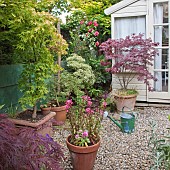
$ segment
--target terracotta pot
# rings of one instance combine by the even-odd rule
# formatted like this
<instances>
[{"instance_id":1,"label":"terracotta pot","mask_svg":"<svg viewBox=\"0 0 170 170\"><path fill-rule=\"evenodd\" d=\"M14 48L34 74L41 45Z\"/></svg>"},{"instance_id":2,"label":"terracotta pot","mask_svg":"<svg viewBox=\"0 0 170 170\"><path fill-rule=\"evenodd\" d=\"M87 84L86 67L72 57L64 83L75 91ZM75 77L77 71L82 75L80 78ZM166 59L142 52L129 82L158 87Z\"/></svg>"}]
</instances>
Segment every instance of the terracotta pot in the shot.
<instances>
[{"instance_id":1,"label":"terracotta pot","mask_svg":"<svg viewBox=\"0 0 170 170\"><path fill-rule=\"evenodd\" d=\"M66 141L67 146L69 150L71 158L71 160L73 167L74 170L93 170L93 168L95 161L98 149L100 145L100 141L96 144L91 146L85 147L76 146L69 143L69 140L71 136L68 136L67 140Z\"/></svg>"},{"instance_id":2,"label":"terracotta pot","mask_svg":"<svg viewBox=\"0 0 170 170\"><path fill-rule=\"evenodd\" d=\"M36 129L37 133L38 133L44 136L47 134L49 134L51 136L53 135L52 122L52 118L57 114L54 112L50 112L49 114L45 116L40 120L36 122L32 122L25 120L17 119L9 118L7 118L15 124L18 126L16 127L23 128L21 127L26 126L31 127Z\"/></svg>"},{"instance_id":3,"label":"terracotta pot","mask_svg":"<svg viewBox=\"0 0 170 170\"><path fill-rule=\"evenodd\" d=\"M132 95L124 96L114 95L115 102L117 109L118 112L122 112L123 107L124 107L124 111L127 112L133 111L135 106L137 95L138 94L136 94Z\"/></svg>"},{"instance_id":4,"label":"terracotta pot","mask_svg":"<svg viewBox=\"0 0 170 170\"><path fill-rule=\"evenodd\" d=\"M55 122L54 120L53 125L57 125L64 124L64 123L66 119L67 110L66 112L66 106L62 106L60 107L51 107L51 111L55 112L57 114L54 116Z\"/></svg>"},{"instance_id":5,"label":"terracotta pot","mask_svg":"<svg viewBox=\"0 0 170 170\"><path fill-rule=\"evenodd\" d=\"M48 115L50 113L51 109L51 107L45 107L47 108L41 107L41 111L44 116Z\"/></svg>"}]
</instances>

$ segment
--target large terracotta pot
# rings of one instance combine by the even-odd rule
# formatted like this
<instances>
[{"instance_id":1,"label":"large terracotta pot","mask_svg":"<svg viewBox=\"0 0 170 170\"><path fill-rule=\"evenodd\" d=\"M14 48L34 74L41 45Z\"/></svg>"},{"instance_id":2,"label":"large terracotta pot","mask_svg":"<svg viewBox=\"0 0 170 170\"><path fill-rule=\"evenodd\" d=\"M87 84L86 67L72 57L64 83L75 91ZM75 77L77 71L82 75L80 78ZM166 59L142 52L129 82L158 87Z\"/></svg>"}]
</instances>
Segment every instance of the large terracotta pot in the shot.
<instances>
[{"instance_id":1,"label":"large terracotta pot","mask_svg":"<svg viewBox=\"0 0 170 170\"><path fill-rule=\"evenodd\" d=\"M100 140L97 144L90 146L86 147L82 147L73 145L70 143L69 144L69 140L71 136L68 136L67 140L66 141L67 146L69 150L71 158L71 160L73 167L74 170L93 170L93 168L95 161L98 149L100 145Z\"/></svg>"},{"instance_id":2,"label":"large terracotta pot","mask_svg":"<svg viewBox=\"0 0 170 170\"><path fill-rule=\"evenodd\" d=\"M65 123L67 111L66 110L66 106L64 105L65 106L57 107L51 107L51 111L55 112L57 114L54 116L55 122L54 120L53 125L57 125L64 124Z\"/></svg>"},{"instance_id":3,"label":"large terracotta pot","mask_svg":"<svg viewBox=\"0 0 170 170\"><path fill-rule=\"evenodd\" d=\"M133 111L135 106L137 95L137 94L125 96L120 96L115 94L114 97L115 102L117 109L118 112L122 112L122 110L127 111L125 112ZM124 106L124 110L123 108Z\"/></svg>"},{"instance_id":4,"label":"large terracotta pot","mask_svg":"<svg viewBox=\"0 0 170 170\"><path fill-rule=\"evenodd\" d=\"M41 136L46 136L46 134L50 135L52 138L53 134L52 121L53 117L57 114L54 112L50 112L49 114L43 117L43 118L36 122L32 122L27 120L17 119L11 118L7 118L14 123L19 128L23 128L21 127L26 126L34 128L37 132L37 133L43 135Z\"/></svg>"}]
</instances>

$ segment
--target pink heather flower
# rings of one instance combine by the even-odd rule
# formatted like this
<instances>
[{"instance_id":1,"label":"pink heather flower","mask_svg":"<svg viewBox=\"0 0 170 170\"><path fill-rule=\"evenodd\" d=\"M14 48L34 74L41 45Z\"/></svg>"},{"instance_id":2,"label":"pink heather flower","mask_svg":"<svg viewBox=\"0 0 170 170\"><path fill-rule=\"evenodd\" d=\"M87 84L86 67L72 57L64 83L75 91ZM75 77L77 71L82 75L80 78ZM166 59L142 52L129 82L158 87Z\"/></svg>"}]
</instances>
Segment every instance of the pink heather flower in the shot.
<instances>
[{"instance_id":1,"label":"pink heather flower","mask_svg":"<svg viewBox=\"0 0 170 170\"><path fill-rule=\"evenodd\" d=\"M81 20L80 22L81 26L84 22L84 20Z\"/></svg>"},{"instance_id":2,"label":"pink heather flower","mask_svg":"<svg viewBox=\"0 0 170 170\"><path fill-rule=\"evenodd\" d=\"M99 46L99 42L98 41L94 44L97 46Z\"/></svg>"},{"instance_id":3,"label":"pink heather flower","mask_svg":"<svg viewBox=\"0 0 170 170\"><path fill-rule=\"evenodd\" d=\"M91 33L93 30L93 28L91 28L87 31Z\"/></svg>"},{"instance_id":4,"label":"pink heather flower","mask_svg":"<svg viewBox=\"0 0 170 170\"><path fill-rule=\"evenodd\" d=\"M86 33L86 37L87 36L90 34Z\"/></svg>"},{"instance_id":5,"label":"pink heather flower","mask_svg":"<svg viewBox=\"0 0 170 170\"><path fill-rule=\"evenodd\" d=\"M94 22L90 21L86 24L89 26L93 24L93 23Z\"/></svg>"},{"instance_id":6,"label":"pink heather flower","mask_svg":"<svg viewBox=\"0 0 170 170\"><path fill-rule=\"evenodd\" d=\"M99 35L99 32L97 31L95 31L94 35L97 36Z\"/></svg>"},{"instance_id":7,"label":"pink heather flower","mask_svg":"<svg viewBox=\"0 0 170 170\"><path fill-rule=\"evenodd\" d=\"M79 137L78 133L77 135L76 133L75 138L78 139Z\"/></svg>"},{"instance_id":8,"label":"pink heather flower","mask_svg":"<svg viewBox=\"0 0 170 170\"><path fill-rule=\"evenodd\" d=\"M86 113L91 114L95 112L91 109L91 108L87 108L85 109Z\"/></svg>"},{"instance_id":9,"label":"pink heather flower","mask_svg":"<svg viewBox=\"0 0 170 170\"><path fill-rule=\"evenodd\" d=\"M84 131L82 134L82 137L88 137L88 131Z\"/></svg>"},{"instance_id":10,"label":"pink heather flower","mask_svg":"<svg viewBox=\"0 0 170 170\"><path fill-rule=\"evenodd\" d=\"M91 100L90 102L89 100L87 103L88 106L91 106L92 104Z\"/></svg>"},{"instance_id":11,"label":"pink heather flower","mask_svg":"<svg viewBox=\"0 0 170 170\"><path fill-rule=\"evenodd\" d=\"M94 21L93 24L96 28L98 25L97 21Z\"/></svg>"},{"instance_id":12,"label":"pink heather flower","mask_svg":"<svg viewBox=\"0 0 170 170\"><path fill-rule=\"evenodd\" d=\"M105 101L102 103L103 107L106 107L107 105L107 103Z\"/></svg>"},{"instance_id":13,"label":"pink heather flower","mask_svg":"<svg viewBox=\"0 0 170 170\"><path fill-rule=\"evenodd\" d=\"M91 98L89 96L85 95L86 96L82 96L82 99L86 101L91 101Z\"/></svg>"},{"instance_id":14,"label":"pink heather flower","mask_svg":"<svg viewBox=\"0 0 170 170\"><path fill-rule=\"evenodd\" d=\"M68 100L66 101L66 105L72 105L73 103L71 98L70 100Z\"/></svg>"}]
</instances>

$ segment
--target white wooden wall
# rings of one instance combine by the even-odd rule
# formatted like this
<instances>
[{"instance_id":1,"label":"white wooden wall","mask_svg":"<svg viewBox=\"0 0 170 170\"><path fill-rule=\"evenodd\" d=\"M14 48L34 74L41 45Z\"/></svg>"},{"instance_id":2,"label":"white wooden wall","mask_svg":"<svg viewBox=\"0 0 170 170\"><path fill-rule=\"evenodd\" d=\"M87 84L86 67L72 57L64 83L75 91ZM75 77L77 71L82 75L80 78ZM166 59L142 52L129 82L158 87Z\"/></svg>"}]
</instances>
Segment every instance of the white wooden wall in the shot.
<instances>
[{"instance_id":1,"label":"white wooden wall","mask_svg":"<svg viewBox=\"0 0 170 170\"><path fill-rule=\"evenodd\" d=\"M146 23L147 21L147 1L145 0L140 0L122 9L117 11L112 14L111 13L112 27L112 37L114 40L114 21L115 17L122 17L137 16L146 15ZM131 88L135 88L137 90L139 94L137 98L138 101L147 101L147 89L146 85L142 82L139 82L136 78L134 79L133 79L131 83L130 83L128 87ZM117 81L116 81L117 79L114 74L112 77L112 88L113 90L120 89L120 87ZM146 31L147 33L147 29L146 27Z\"/></svg>"}]
</instances>

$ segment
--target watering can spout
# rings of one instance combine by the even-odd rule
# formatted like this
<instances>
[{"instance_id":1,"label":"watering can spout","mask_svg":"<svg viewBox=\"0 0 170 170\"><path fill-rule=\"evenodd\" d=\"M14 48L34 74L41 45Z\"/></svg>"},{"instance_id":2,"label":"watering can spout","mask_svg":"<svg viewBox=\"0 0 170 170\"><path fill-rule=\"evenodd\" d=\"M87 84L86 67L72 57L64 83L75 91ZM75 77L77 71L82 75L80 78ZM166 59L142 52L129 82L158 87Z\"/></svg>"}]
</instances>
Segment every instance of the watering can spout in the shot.
<instances>
[{"instance_id":1,"label":"watering can spout","mask_svg":"<svg viewBox=\"0 0 170 170\"><path fill-rule=\"evenodd\" d=\"M104 112L104 117L107 117L112 121L122 130L123 130L123 128L121 124L117 121L111 117L109 116L107 111Z\"/></svg>"}]
</instances>

